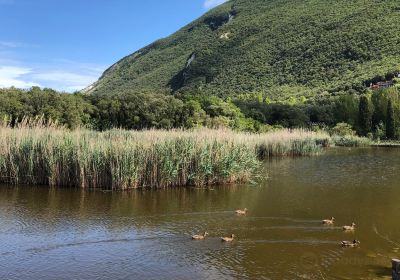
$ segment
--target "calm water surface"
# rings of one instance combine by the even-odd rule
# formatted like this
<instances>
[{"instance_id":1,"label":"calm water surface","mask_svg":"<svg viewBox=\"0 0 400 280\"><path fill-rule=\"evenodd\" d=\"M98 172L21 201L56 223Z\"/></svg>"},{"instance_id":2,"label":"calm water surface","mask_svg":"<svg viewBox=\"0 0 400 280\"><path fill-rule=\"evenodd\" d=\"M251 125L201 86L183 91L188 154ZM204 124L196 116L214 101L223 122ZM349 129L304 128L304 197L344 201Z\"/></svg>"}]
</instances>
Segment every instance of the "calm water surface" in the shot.
<instances>
[{"instance_id":1,"label":"calm water surface","mask_svg":"<svg viewBox=\"0 0 400 280\"><path fill-rule=\"evenodd\" d=\"M390 279L390 259L400 256L400 149L331 149L320 157L274 160L265 164L270 179L256 186L220 187L212 190L188 189L153 191L134 191L126 193L91 192L24 187L13 188L0 186L0 279L146 279L381 279ZM361 247L357 249L343 249L337 244L342 240L351 240L355 238L361 240ZM206 241L191 241L189 236L206 230L211 234ZM221 244L219 237L235 233L238 239L231 244ZM357 222L358 227L355 233L343 233L340 226ZM337 222L336 226L323 226L319 220L335 216ZM246 206L250 211L246 217L237 217L232 211Z\"/></svg>"}]
</instances>

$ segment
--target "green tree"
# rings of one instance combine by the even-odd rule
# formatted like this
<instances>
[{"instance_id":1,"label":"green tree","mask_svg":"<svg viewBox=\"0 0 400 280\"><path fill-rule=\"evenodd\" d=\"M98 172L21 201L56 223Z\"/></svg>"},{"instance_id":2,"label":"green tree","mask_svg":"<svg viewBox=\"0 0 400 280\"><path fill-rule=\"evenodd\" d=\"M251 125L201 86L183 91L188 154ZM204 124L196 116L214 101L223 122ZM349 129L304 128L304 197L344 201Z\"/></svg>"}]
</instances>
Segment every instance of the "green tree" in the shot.
<instances>
[{"instance_id":1,"label":"green tree","mask_svg":"<svg viewBox=\"0 0 400 280\"><path fill-rule=\"evenodd\" d=\"M354 127L358 118L359 112L359 101L357 97L353 94L342 94L335 100L334 101L334 107L333 111L334 117L334 123L339 123L343 122L348 123Z\"/></svg>"},{"instance_id":2,"label":"green tree","mask_svg":"<svg viewBox=\"0 0 400 280\"><path fill-rule=\"evenodd\" d=\"M386 129L386 135L388 139L394 139L395 137L395 120L393 104L391 99L389 99L387 109Z\"/></svg>"},{"instance_id":3,"label":"green tree","mask_svg":"<svg viewBox=\"0 0 400 280\"><path fill-rule=\"evenodd\" d=\"M367 96L363 95L360 99L359 106L359 131L361 135L366 136L370 131L371 133L372 123L372 114L369 100Z\"/></svg>"}]
</instances>

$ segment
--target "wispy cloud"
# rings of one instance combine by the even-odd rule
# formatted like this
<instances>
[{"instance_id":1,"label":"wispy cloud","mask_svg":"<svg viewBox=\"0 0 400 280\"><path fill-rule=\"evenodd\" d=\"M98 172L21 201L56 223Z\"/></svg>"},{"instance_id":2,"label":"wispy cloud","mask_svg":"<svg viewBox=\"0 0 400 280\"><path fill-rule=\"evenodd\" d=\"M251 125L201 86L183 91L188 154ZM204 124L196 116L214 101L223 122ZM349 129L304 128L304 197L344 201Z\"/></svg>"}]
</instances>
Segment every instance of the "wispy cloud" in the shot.
<instances>
[{"instance_id":1,"label":"wispy cloud","mask_svg":"<svg viewBox=\"0 0 400 280\"><path fill-rule=\"evenodd\" d=\"M104 71L108 66L106 65L102 65L90 63L85 63L67 59L54 59L53 62L57 64L67 65L70 67L79 68L86 71L96 73L94 74L98 74Z\"/></svg>"},{"instance_id":2,"label":"wispy cloud","mask_svg":"<svg viewBox=\"0 0 400 280\"><path fill-rule=\"evenodd\" d=\"M32 67L20 66L21 62L16 64L11 64L4 66L0 66L0 88L16 87L19 88L29 88L33 86L47 87L62 91L71 92L77 91L85 88L96 81L99 77L104 69L102 67L89 64L89 66L83 66L79 64L73 65L58 65L59 68L54 68L48 65L41 67Z\"/></svg>"},{"instance_id":3,"label":"wispy cloud","mask_svg":"<svg viewBox=\"0 0 400 280\"><path fill-rule=\"evenodd\" d=\"M55 70L55 71L44 72L40 73L36 73L31 76L34 80L44 84L51 85L56 88L70 92L80 90L86 87L94 82L98 79L99 75L95 75L94 73L76 73L72 72L60 71Z\"/></svg>"},{"instance_id":4,"label":"wispy cloud","mask_svg":"<svg viewBox=\"0 0 400 280\"><path fill-rule=\"evenodd\" d=\"M12 86L20 88L29 88L33 86L41 86L37 83L28 80L26 76L32 73L32 69L22 67L8 66L0 66L0 86L1 88L12 87Z\"/></svg>"},{"instance_id":5,"label":"wispy cloud","mask_svg":"<svg viewBox=\"0 0 400 280\"><path fill-rule=\"evenodd\" d=\"M228 0L205 0L204 5L205 8L209 9L217 6L227 1Z\"/></svg>"},{"instance_id":6,"label":"wispy cloud","mask_svg":"<svg viewBox=\"0 0 400 280\"><path fill-rule=\"evenodd\" d=\"M16 42L2 41L0 41L0 48L16 48L20 46L20 44Z\"/></svg>"},{"instance_id":7,"label":"wispy cloud","mask_svg":"<svg viewBox=\"0 0 400 280\"><path fill-rule=\"evenodd\" d=\"M27 47L35 47L32 45L28 45L23 43L7 41L0 41L0 88L7 88L13 86L19 88L29 88L33 86L47 87L62 91L71 92L83 89L96 81L100 76L106 67L105 65L101 65L74 61L65 59L54 59L46 61L34 62L22 62L18 54L20 48Z\"/></svg>"},{"instance_id":8,"label":"wispy cloud","mask_svg":"<svg viewBox=\"0 0 400 280\"><path fill-rule=\"evenodd\" d=\"M5 51L3 50L14 51L17 49L21 49L23 48L25 49L32 48L36 48L40 47L38 45L21 43L22 42L8 41L0 41L0 50Z\"/></svg>"}]
</instances>

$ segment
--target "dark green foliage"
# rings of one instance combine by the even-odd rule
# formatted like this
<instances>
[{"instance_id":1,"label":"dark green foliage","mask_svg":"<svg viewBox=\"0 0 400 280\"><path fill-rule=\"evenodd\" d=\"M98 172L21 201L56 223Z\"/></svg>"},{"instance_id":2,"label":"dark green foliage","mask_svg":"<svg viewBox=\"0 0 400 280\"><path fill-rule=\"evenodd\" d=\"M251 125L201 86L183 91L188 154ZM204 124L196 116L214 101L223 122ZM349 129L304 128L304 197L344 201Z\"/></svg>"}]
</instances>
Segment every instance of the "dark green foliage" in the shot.
<instances>
[{"instance_id":1,"label":"dark green foliage","mask_svg":"<svg viewBox=\"0 0 400 280\"><path fill-rule=\"evenodd\" d=\"M386 135L387 139L391 139L389 140L395 139L396 134L395 123L394 109L393 107L392 100L390 100L388 101L387 110L386 131Z\"/></svg>"},{"instance_id":2,"label":"dark green foliage","mask_svg":"<svg viewBox=\"0 0 400 280\"><path fill-rule=\"evenodd\" d=\"M367 134L371 132L372 126L372 113L371 111L368 96L364 95L360 97L359 108L359 125L360 129L359 131L361 136L367 136Z\"/></svg>"},{"instance_id":3,"label":"dark green foliage","mask_svg":"<svg viewBox=\"0 0 400 280\"><path fill-rule=\"evenodd\" d=\"M306 111L311 107L301 106L293 106L286 104L272 103L274 104L266 104L260 103L256 101L237 101L239 108L241 108L245 115L258 121L261 123L265 123L270 125L274 125L293 128L296 127L303 127L307 126L310 122L310 117Z\"/></svg>"},{"instance_id":4,"label":"dark green foliage","mask_svg":"<svg viewBox=\"0 0 400 280\"><path fill-rule=\"evenodd\" d=\"M56 121L70 128L74 128L89 124L93 108L91 104L85 101L84 97L80 93L72 94L62 94L50 89L41 89L36 86L29 90L22 90L13 88L7 89L0 89L0 117L2 118L6 117L11 119L12 124L25 117L33 117L42 116L46 119Z\"/></svg>"},{"instance_id":5,"label":"dark green foliage","mask_svg":"<svg viewBox=\"0 0 400 280\"><path fill-rule=\"evenodd\" d=\"M353 94L343 94L336 100L335 105L334 113L335 117L335 121L338 123L342 122L343 123L348 123L354 127L356 126L358 121L359 107L359 99L357 95Z\"/></svg>"},{"instance_id":6,"label":"dark green foliage","mask_svg":"<svg viewBox=\"0 0 400 280\"><path fill-rule=\"evenodd\" d=\"M170 96L161 94L141 93L127 93L112 96L108 95L101 96L95 95L86 97L93 105L96 109L92 115L94 126L98 129L103 130L117 127L128 129L144 129L157 128L161 129L182 128L189 128L205 126L214 128L223 127L227 127L238 130L256 131L260 130L261 124L254 120L246 117L232 102L222 100L221 98L204 96L190 97L186 96L183 100Z\"/></svg>"},{"instance_id":7,"label":"dark green foliage","mask_svg":"<svg viewBox=\"0 0 400 280\"><path fill-rule=\"evenodd\" d=\"M183 126L182 114L183 106L183 102L171 96L148 94L135 94L125 93L127 94L113 96L89 97L96 109L93 118L95 127L102 130L113 128L140 129L159 128L168 129Z\"/></svg>"},{"instance_id":8,"label":"dark green foliage","mask_svg":"<svg viewBox=\"0 0 400 280\"><path fill-rule=\"evenodd\" d=\"M130 92L141 92L187 94L215 95L225 98L244 93L260 94L274 101L285 101L292 97L316 98L326 92L333 93L350 92L363 93L369 83L393 78L393 73L399 70L400 53L399 42L400 3L396 0L379 1L375 0L306 0L302 1L290 0L231 0L211 11L167 38L158 41L121 60L108 70L90 92L92 94L103 94L112 95ZM357 122L358 107L355 116L339 118L350 119L352 126Z\"/></svg>"},{"instance_id":9,"label":"dark green foliage","mask_svg":"<svg viewBox=\"0 0 400 280\"><path fill-rule=\"evenodd\" d=\"M388 133L386 131L388 119L393 119L394 126L400 119L400 95L399 91L397 87L393 87L385 90L375 91L372 93L371 97L373 109L372 128L375 138L382 139L387 138ZM396 125L394 128L395 131L394 136L398 136ZM393 111L393 117L388 115L388 111ZM389 104L389 100L392 105L392 109L389 110L388 106ZM393 136L393 132L389 132L390 135Z\"/></svg>"},{"instance_id":10,"label":"dark green foliage","mask_svg":"<svg viewBox=\"0 0 400 280\"><path fill-rule=\"evenodd\" d=\"M225 24L229 22L233 18L236 13L235 11L232 11L232 13L229 13L225 12L221 14L218 14L207 17L204 19L204 23L208 25L212 31L216 31L217 29L221 27Z\"/></svg>"},{"instance_id":11,"label":"dark green foliage","mask_svg":"<svg viewBox=\"0 0 400 280\"><path fill-rule=\"evenodd\" d=\"M74 128L82 126L99 130L105 130L113 128L136 129L140 130L154 128L162 129L181 128L208 127L216 128L221 127L227 127L237 130L258 131L262 130L262 123L246 117L237 106L230 101L225 101L221 98L209 96L186 96L181 99L168 95L148 93L129 93L114 95L88 95L59 93L49 89L41 89L35 87L29 90L24 90L12 88L8 89L0 89L0 123L5 117L12 126L26 117L39 117L43 116L44 120L51 120L70 128Z\"/></svg>"},{"instance_id":12,"label":"dark green foliage","mask_svg":"<svg viewBox=\"0 0 400 280\"><path fill-rule=\"evenodd\" d=\"M237 130L256 132L268 131L271 127L310 128L317 126L322 128L333 127L339 123L348 123L351 127L358 128L361 135L373 136L377 139L385 138L387 124L394 129L394 134L388 130L391 138L398 136L396 124L400 121L400 101L398 89L394 87L386 90L374 91L360 97L353 94L328 95L308 100L304 98L291 98L285 102L274 102L258 94L245 94L232 98L224 99L216 96L198 95L178 95L174 96L152 93L129 93L114 95L90 95L58 93L52 90L35 88L30 90L6 89L0 89L0 123L3 118L11 119L11 126L26 117L34 117L43 116L45 120L55 121L70 128L74 128L82 126L99 130L105 130L113 128L135 129L139 130L155 128L163 129L204 127L215 128L225 127ZM392 108L388 108L389 100L392 104Z\"/></svg>"}]
</instances>

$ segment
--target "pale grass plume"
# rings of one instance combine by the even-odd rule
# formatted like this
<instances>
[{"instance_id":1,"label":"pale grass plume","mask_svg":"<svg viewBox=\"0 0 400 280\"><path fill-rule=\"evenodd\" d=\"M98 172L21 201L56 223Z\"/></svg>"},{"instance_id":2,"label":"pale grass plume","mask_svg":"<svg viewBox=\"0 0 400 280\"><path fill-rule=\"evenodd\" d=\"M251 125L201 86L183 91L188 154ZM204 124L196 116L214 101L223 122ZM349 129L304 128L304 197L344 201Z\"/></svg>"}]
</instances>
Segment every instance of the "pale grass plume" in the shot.
<instances>
[{"instance_id":1,"label":"pale grass plume","mask_svg":"<svg viewBox=\"0 0 400 280\"><path fill-rule=\"evenodd\" d=\"M285 130L267 133L255 134L225 130L200 129L192 130L163 130L129 131L117 129L103 132L99 132L82 129L70 130L60 127L56 122L46 121L42 116L35 119L23 119L13 128L4 124L0 126L0 182L10 184L25 184L110 189L126 189L144 187L156 188L190 186L204 186L247 182L259 170L260 160L273 156L294 156L318 154L329 141L329 136L323 133L318 133L302 130Z\"/></svg>"}]
</instances>

